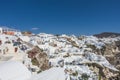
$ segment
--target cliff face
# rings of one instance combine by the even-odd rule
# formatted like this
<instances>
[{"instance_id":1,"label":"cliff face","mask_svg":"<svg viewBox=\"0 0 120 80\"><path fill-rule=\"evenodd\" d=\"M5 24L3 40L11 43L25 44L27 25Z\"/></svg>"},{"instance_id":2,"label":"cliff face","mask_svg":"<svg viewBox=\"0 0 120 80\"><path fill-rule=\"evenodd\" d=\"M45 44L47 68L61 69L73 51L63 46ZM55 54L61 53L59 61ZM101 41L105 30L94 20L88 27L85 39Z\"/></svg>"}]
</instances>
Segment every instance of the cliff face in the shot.
<instances>
[{"instance_id":1,"label":"cliff face","mask_svg":"<svg viewBox=\"0 0 120 80\"><path fill-rule=\"evenodd\" d=\"M39 67L41 71L44 70L48 69L49 67L49 60L47 54L43 52L44 51L37 46L35 46L32 50L28 51L28 57L31 58L33 65L35 65Z\"/></svg>"},{"instance_id":2,"label":"cliff face","mask_svg":"<svg viewBox=\"0 0 120 80\"><path fill-rule=\"evenodd\" d=\"M104 49L103 53L104 55L102 56L105 56L111 64L116 65L114 66L119 65L120 65L120 60L119 62L120 56L120 41L116 41L109 44L107 44L103 47Z\"/></svg>"},{"instance_id":3,"label":"cliff face","mask_svg":"<svg viewBox=\"0 0 120 80\"><path fill-rule=\"evenodd\" d=\"M107 77L109 74L109 78L107 79L111 80L115 79L113 80L120 80L120 41L116 41L111 43L109 43L111 44L107 43L101 48L103 49L99 49L97 50L93 49L94 52L98 54L103 54L104 58L105 56L106 58L110 63L111 64L115 66L117 70L118 68L119 72L115 72L104 68L103 72Z\"/></svg>"},{"instance_id":4,"label":"cliff face","mask_svg":"<svg viewBox=\"0 0 120 80\"><path fill-rule=\"evenodd\" d=\"M92 48L91 46L93 52L97 54L105 56L108 61L118 69L120 70L119 65L120 67L120 43L119 36L120 38L120 33L107 32L103 32L105 33L97 34L93 35L95 36L100 40L103 42L104 42L105 45L101 47L103 48L99 49L95 49L97 48L93 45L92 44ZM109 41L106 43L103 39L104 38ZM113 40L109 40L114 38L118 38L118 41L117 39L112 41Z\"/></svg>"}]
</instances>

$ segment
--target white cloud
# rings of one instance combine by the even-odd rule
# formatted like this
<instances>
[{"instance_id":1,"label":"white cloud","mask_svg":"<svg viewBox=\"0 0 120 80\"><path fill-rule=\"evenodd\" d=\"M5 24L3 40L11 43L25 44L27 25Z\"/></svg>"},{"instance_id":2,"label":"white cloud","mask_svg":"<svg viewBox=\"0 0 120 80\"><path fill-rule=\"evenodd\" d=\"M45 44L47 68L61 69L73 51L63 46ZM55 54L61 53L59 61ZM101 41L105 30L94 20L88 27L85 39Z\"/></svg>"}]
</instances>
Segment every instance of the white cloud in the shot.
<instances>
[{"instance_id":1,"label":"white cloud","mask_svg":"<svg viewBox=\"0 0 120 80\"><path fill-rule=\"evenodd\" d=\"M38 30L40 28L35 27L33 28L31 29L33 30Z\"/></svg>"}]
</instances>

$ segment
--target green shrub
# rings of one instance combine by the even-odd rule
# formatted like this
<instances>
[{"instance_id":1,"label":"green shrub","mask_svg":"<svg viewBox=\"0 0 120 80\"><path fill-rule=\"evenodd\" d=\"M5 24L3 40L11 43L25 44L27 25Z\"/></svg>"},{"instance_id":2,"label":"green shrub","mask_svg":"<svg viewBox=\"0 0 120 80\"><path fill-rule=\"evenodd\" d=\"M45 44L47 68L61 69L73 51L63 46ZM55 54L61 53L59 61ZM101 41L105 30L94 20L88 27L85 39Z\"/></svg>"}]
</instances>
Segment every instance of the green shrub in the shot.
<instances>
[{"instance_id":1,"label":"green shrub","mask_svg":"<svg viewBox=\"0 0 120 80\"><path fill-rule=\"evenodd\" d=\"M82 79L84 80L88 80L89 77L90 76L85 73L84 72L81 76Z\"/></svg>"},{"instance_id":2,"label":"green shrub","mask_svg":"<svg viewBox=\"0 0 120 80\"><path fill-rule=\"evenodd\" d=\"M78 76L78 72L76 71L73 73L71 74L74 76Z\"/></svg>"},{"instance_id":3,"label":"green shrub","mask_svg":"<svg viewBox=\"0 0 120 80\"><path fill-rule=\"evenodd\" d=\"M38 66L39 64L39 63L35 57L33 60L32 58L32 64Z\"/></svg>"},{"instance_id":4,"label":"green shrub","mask_svg":"<svg viewBox=\"0 0 120 80\"><path fill-rule=\"evenodd\" d=\"M43 71L40 70L36 73L41 73Z\"/></svg>"},{"instance_id":5,"label":"green shrub","mask_svg":"<svg viewBox=\"0 0 120 80\"><path fill-rule=\"evenodd\" d=\"M94 50L96 50L96 46L94 45L88 44L86 45L89 49L90 48Z\"/></svg>"}]
</instances>

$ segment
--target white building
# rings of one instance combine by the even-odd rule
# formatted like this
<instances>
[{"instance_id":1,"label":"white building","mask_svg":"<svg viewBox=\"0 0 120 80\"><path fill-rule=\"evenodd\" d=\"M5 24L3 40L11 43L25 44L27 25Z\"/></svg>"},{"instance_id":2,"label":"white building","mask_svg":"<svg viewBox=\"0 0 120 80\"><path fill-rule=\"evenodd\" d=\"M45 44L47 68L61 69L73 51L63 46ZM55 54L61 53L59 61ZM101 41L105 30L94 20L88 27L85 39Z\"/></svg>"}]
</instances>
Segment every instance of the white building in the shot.
<instances>
[{"instance_id":1,"label":"white building","mask_svg":"<svg viewBox=\"0 0 120 80\"><path fill-rule=\"evenodd\" d=\"M16 35L19 34L17 35L21 34L21 32L15 29L10 28L6 27L0 27L0 34L4 34L11 35Z\"/></svg>"},{"instance_id":2,"label":"white building","mask_svg":"<svg viewBox=\"0 0 120 80\"><path fill-rule=\"evenodd\" d=\"M22 63L14 61L8 61L6 62L0 63L0 80L29 80L31 76L31 72L27 69L27 67L22 64Z\"/></svg>"}]
</instances>

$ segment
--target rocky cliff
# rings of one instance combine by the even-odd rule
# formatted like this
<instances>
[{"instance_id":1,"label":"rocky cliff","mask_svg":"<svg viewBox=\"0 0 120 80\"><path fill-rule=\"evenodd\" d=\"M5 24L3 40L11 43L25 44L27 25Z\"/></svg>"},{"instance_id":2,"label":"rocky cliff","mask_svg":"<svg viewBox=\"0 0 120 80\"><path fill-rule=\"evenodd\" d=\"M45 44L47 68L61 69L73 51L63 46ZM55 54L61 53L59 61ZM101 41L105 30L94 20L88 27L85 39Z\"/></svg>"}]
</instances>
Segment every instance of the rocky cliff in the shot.
<instances>
[{"instance_id":1,"label":"rocky cliff","mask_svg":"<svg viewBox=\"0 0 120 80\"><path fill-rule=\"evenodd\" d=\"M32 47L34 48L30 50L26 53L28 53L28 57L31 58L33 65L35 65L39 67L41 71L45 70L49 68L49 60L47 54L44 52L43 52L42 48L41 50L38 46L34 46L36 47Z\"/></svg>"}]
</instances>

